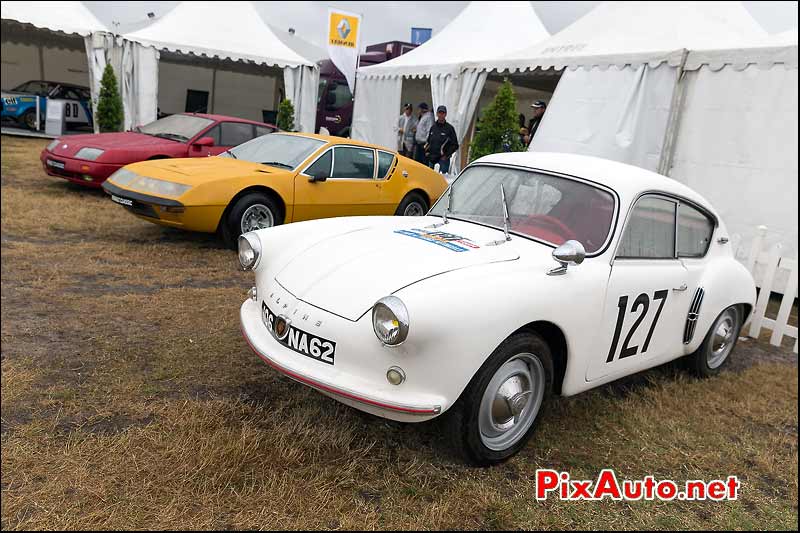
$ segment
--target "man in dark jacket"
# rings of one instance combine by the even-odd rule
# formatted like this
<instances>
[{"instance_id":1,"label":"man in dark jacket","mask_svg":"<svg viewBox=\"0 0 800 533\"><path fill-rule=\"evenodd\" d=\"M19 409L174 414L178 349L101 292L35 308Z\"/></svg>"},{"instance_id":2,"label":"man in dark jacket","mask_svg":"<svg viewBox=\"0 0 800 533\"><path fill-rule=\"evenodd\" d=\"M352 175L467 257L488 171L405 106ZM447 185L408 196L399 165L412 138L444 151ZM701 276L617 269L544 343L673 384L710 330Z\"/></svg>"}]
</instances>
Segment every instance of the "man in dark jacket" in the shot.
<instances>
[{"instance_id":1,"label":"man in dark jacket","mask_svg":"<svg viewBox=\"0 0 800 533\"><path fill-rule=\"evenodd\" d=\"M537 131L543 116L546 110L546 102L537 99L531 106L533 109L534 114L529 123L528 128L528 142L526 146L530 145L536 132Z\"/></svg>"},{"instance_id":2,"label":"man in dark jacket","mask_svg":"<svg viewBox=\"0 0 800 533\"><path fill-rule=\"evenodd\" d=\"M450 158L457 150L459 146L455 131L452 125L446 122L447 108L441 104L437 109L437 118L430 130L426 147L426 154L428 161L428 166L434 168L435 164L439 163L439 172L448 174L450 165Z\"/></svg>"}]
</instances>

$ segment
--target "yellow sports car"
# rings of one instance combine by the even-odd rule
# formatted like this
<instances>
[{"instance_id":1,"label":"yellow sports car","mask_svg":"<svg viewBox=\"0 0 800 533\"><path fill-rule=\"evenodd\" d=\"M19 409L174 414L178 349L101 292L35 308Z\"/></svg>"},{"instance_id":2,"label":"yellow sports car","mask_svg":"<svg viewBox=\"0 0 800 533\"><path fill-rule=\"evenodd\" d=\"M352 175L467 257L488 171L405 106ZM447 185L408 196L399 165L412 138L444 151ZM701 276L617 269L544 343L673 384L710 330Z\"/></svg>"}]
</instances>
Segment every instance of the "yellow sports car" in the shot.
<instances>
[{"instance_id":1,"label":"yellow sports car","mask_svg":"<svg viewBox=\"0 0 800 533\"><path fill-rule=\"evenodd\" d=\"M261 136L231 149L217 157L155 160L130 164L115 172L102 186L111 199L144 220L167 226L202 232L220 232L227 243L234 243L240 234L285 223L329 217L360 215L423 215L448 187L443 175L417 162L377 146L338 137L281 132Z\"/></svg>"}]
</instances>

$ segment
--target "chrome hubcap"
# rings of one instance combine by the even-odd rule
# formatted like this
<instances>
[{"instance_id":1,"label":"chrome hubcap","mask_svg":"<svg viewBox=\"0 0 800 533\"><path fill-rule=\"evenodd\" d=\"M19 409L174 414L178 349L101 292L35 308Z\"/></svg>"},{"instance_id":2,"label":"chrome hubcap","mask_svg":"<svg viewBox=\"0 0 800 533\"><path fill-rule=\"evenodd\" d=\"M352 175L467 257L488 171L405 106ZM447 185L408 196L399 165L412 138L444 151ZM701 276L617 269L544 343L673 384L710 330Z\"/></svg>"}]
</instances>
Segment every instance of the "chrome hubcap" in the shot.
<instances>
[{"instance_id":1,"label":"chrome hubcap","mask_svg":"<svg viewBox=\"0 0 800 533\"><path fill-rule=\"evenodd\" d=\"M718 368L726 359L729 355L735 341L738 328L738 314L735 309L727 309L713 326L713 336L710 350L707 359L708 366L712 369Z\"/></svg>"},{"instance_id":2,"label":"chrome hubcap","mask_svg":"<svg viewBox=\"0 0 800 533\"><path fill-rule=\"evenodd\" d=\"M404 216L421 216L425 214L422 205L416 202L413 202L406 206L404 212Z\"/></svg>"},{"instance_id":3,"label":"chrome hubcap","mask_svg":"<svg viewBox=\"0 0 800 533\"><path fill-rule=\"evenodd\" d=\"M246 209L241 220L241 232L246 233L250 231L272 227L274 224L274 218L272 213L268 207L262 204L254 204Z\"/></svg>"},{"instance_id":4,"label":"chrome hubcap","mask_svg":"<svg viewBox=\"0 0 800 533\"><path fill-rule=\"evenodd\" d=\"M527 432L535 420L542 402L545 386L545 376L544 369L539 359L532 354L518 354L502 365L492 378L484 392L479 409L479 428L481 440L488 449L502 451L516 444Z\"/></svg>"}]
</instances>

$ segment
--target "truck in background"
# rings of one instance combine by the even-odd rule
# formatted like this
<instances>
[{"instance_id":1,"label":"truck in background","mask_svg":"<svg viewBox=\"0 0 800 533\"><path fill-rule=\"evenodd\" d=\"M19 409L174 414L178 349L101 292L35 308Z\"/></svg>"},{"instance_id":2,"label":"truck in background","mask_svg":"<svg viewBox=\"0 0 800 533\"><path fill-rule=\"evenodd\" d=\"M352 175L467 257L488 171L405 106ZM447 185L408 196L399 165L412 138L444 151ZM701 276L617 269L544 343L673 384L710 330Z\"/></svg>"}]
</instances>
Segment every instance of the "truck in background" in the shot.
<instances>
[{"instance_id":1,"label":"truck in background","mask_svg":"<svg viewBox=\"0 0 800 533\"><path fill-rule=\"evenodd\" d=\"M315 132L319 132L320 128L324 127L333 135L344 137L349 137L351 128L354 104L353 96L348 85L345 77L330 60L323 60L318 63L320 67L320 77ZM389 41L368 46L365 53L360 55L360 66L363 67L384 62L404 54L418 46L412 43L397 41Z\"/></svg>"}]
</instances>

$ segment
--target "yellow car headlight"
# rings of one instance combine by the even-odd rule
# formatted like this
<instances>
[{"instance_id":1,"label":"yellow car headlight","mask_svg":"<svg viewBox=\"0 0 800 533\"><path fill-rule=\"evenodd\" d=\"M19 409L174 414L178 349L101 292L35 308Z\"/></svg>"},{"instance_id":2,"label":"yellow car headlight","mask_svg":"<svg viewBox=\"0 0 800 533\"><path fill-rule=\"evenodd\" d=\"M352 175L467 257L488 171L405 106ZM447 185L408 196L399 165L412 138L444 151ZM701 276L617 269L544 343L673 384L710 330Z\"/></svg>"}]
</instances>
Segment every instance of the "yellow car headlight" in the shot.
<instances>
[{"instance_id":1,"label":"yellow car headlight","mask_svg":"<svg viewBox=\"0 0 800 533\"><path fill-rule=\"evenodd\" d=\"M135 182L132 188L140 192L167 197L177 198L189 190L192 186L146 177L142 177Z\"/></svg>"},{"instance_id":2,"label":"yellow car headlight","mask_svg":"<svg viewBox=\"0 0 800 533\"><path fill-rule=\"evenodd\" d=\"M107 179L116 185L126 187L130 185L135 179L139 178L139 175L135 173L124 168L120 168Z\"/></svg>"},{"instance_id":3,"label":"yellow car headlight","mask_svg":"<svg viewBox=\"0 0 800 533\"><path fill-rule=\"evenodd\" d=\"M393 346L399 345L406 339L409 329L409 315L406 307L398 297L394 296L387 296L377 301L373 308L372 317L374 331L377 337L384 345Z\"/></svg>"}]
</instances>

